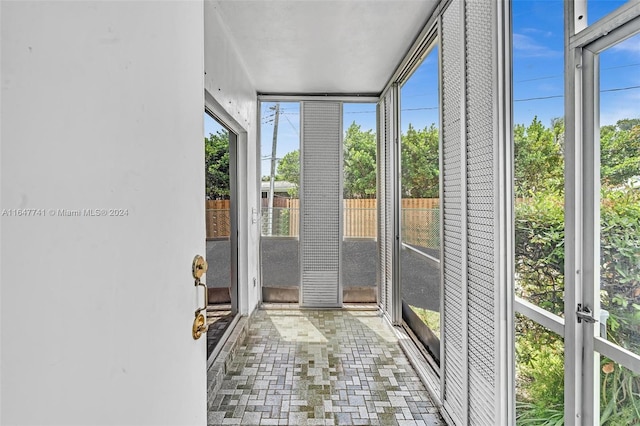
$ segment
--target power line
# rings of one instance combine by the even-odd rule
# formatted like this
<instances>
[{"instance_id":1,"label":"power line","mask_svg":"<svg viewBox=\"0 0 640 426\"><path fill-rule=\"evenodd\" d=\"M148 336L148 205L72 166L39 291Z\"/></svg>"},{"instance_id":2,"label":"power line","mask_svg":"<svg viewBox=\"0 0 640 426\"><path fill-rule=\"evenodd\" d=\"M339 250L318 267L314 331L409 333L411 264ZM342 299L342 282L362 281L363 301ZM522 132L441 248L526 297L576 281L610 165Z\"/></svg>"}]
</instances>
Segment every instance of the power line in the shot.
<instances>
[{"instance_id":1,"label":"power line","mask_svg":"<svg viewBox=\"0 0 640 426\"><path fill-rule=\"evenodd\" d=\"M537 100L542 100L558 98L563 98L565 95L550 95L552 96L537 97L517 99L514 99L514 102L523 102ZM640 85L636 85L634 86L630 86L617 88L605 89L600 90L600 93L614 92L632 90L636 89L640 89Z\"/></svg>"},{"instance_id":2,"label":"power line","mask_svg":"<svg viewBox=\"0 0 640 426\"><path fill-rule=\"evenodd\" d=\"M517 83L534 81L564 77L564 74L555 74L557 75L552 75L532 78L528 79L518 80L514 81L514 83ZM616 66L608 67L601 68L601 70L607 70L624 68L640 66L640 63L631 63L633 64L628 64Z\"/></svg>"},{"instance_id":3,"label":"power line","mask_svg":"<svg viewBox=\"0 0 640 426\"><path fill-rule=\"evenodd\" d=\"M287 121L291 126L293 128L294 132L298 133L299 131L293 124L289 119L287 115L286 114L282 114L280 115L284 116Z\"/></svg>"},{"instance_id":4,"label":"power line","mask_svg":"<svg viewBox=\"0 0 640 426\"><path fill-rule=\"evenodd\" d=\"M602 90L600 91L601 93L608 92L625 91L628 90L636 89L640 88L640 85L635 85L637 86L631 86L620 88L615 88Z\"/></svg>"},{"instance_id":5,"label":"power line","mask_svg":"<svg viewBox=\"0 0 640 426\"><path fill-rule=\"evenodd\" d=\"M563 98L565 95L551 95L547 96L526 98L514 99L513 102L523 102L539 100L545 100L550 99ZM600 93L614 92L631 90L640 89L640 85L630 86L617 88L605 89L600 90ZM409 111L432 110L436 110L440 107L435 106L433 107L429 107L407 108L401 109L401 111ZM372 114L377 112L372 110L373 111L353 111L345 112L345 114ZM297 115L300 113L294 112L289 112L286 114ZM634 65L625 65L625 67L630 66L636 66ZM293 125L287 118L290 124ZM294 126L294 130L299 131L295 128Z\"/></svg>"},{"instance_id":6,"label":"power line","mask_svg":"<svg viewBox=\"0 0 640 426\"><path fill-rule=\"evenodd\" d=\"M518 83L536 81L550 79L560 78L565 76L563 74L559 74L557 75L545 76L526 79L514 81L514 83Z\"/></svg>"},{"instance_id":7,"label":"power line","mask_svg":"<svg viewBox=\"0 0 640 426\"><path fill-rule=\"evenodd\" d=\"M562 98L565 96L563 95L550 95L552 96L536 97L529 98L515 99L513 100L514 104L516 102L522 102L538 100L542 100L558 98Z\"/></svg>"},{"instance_id":8,"label":"power line","mask_svg":"<svg viewBox=\"0 0 640 426\"><path fill-rule=\"evenodd\" d=\"M440 108L438 107L421 107L419 108L411 108L401 109L401 111L411 111L428 110L436 110Z\"/></svg>"}]
</instances>

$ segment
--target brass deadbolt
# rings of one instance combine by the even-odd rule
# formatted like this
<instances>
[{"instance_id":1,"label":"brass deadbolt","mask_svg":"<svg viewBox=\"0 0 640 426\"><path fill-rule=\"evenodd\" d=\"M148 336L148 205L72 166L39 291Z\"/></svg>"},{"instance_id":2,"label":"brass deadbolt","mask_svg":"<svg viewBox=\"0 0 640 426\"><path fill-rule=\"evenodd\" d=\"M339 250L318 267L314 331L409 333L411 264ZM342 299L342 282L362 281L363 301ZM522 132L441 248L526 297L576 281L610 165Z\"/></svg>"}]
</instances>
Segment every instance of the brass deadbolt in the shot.
<instances>
[{"instance_id":1,"label":"brass deadbolt","mask_svg":"<svg viewBox=\"0 0 640 426\"><path fill-rule=\"evenodd\" d=\"M192 274L194 279L198 282L202 275L207 272L208 265L205 259L200 255L196 255L193 260L192 267Z\"/></svg>"},{"instance_id":2,"label":"brass deadbolt","mask_svg":"<svg viewBox=\"0 0 640 426\"><path fill-rule=\"evenodd\" d=\"M200 312L195 318L193 323L192 330L192 335L195 340L199 339L202 335L204 333L208 330L208 326L206 325L206 321L205 316Z\"/></svg>"}]
</instances>

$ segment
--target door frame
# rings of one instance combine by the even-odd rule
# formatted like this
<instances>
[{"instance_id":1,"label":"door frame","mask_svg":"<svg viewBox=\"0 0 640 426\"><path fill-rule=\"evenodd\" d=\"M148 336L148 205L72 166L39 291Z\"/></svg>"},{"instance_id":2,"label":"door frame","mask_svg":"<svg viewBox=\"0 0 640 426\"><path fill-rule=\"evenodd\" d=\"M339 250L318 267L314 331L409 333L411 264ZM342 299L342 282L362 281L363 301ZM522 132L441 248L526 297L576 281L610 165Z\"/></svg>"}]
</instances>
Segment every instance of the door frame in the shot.
<instances>
[{"instance_id":1,"label":"door frame","mask_svg":"<svg viewBox=\"0 0 640 426\"><path fill-rule=\"evenodd\" d=\"M578 303L591 308L594 318L599 319L600 310L600 115L599 54L627 38L640 33L640 4L636 2L626 4L590 26L579 24L581 14L585 11L580 2L569 6L568 16L574 18L576 34L570 36L566 54L567 66L567 90L573 90L567 101L572 108L567 110L567 124L573 126L571 141L574 149L566 154L566 169L572 179L567 179L567 194L573 202L567 206L567 220L571 219L573 236L567 233L567 242L572 241L572 246L567 248L567 258L565 287L575 287L575 291L568 292L565 303L567 313L577 308ZM575 316L564 315L567 319L565 334L565 345L570 348L571 357L565 357L565 370L571 362L575 371L567 371L565 379L571 386L565 386L566 419L577 419L576 424L600 424L600 355L604 356L633 371L640 372L640 356L613 344L600 336L600 324L583 321L579 325ZM571 391L575 396L567 395ZM581 363L581 370L576 368Z\"/></svg>"},{"instance_id":2,"label":"door frame","mask_svg":"<svg viewBox=\"0 0 640 426\"><path fill-rule=\"evenodd\" d=\"M248 278L249 258L248 247L249 223L251 223L251 213L248 208L247 185L248 135L246 129L228 114L209 92L205 89L205 112L210 115L229 131L230 151L230 178L232 197L236 202L231 204L231 243L232 247L231 270L233 282L232 287L232 308L234 304L234 291L235 295L235 313L241 315L249 315L249 295ZM231 161L232 152L235 154L235 161ZM233 328L233 322L229 328Z\"/></svg>"},{"instance_id":3,"label":"door frame","mask_svg":"<svg viewBox=\"0 0 640 426\"><path fill-rule=\"evenodd\" d=\"M591 308L595 318L599 318L599 282L600 200L599 165L599 110L599 91L598 54L609 47L640 31L640 2L628 2L593 24L587 26L587 0L570 0L564 2L565 65L565 278L564 317L557 316L520 298L514 299L514 310L564 338L564 418L566 426L599 424L600 384L600 353L634 372L640 372L640 356L615 345L600 337L599 326L585 321L578 323L576 314L578 303Z\"/></svg>"},{"instance_id":4,"label":"door frame","mask_svg":"<svg viewBox=\"0 0 640 426\"><path fill-rule=\"evenodd\" d=\"M274 94L258 94L257 114L256 119L259 124L262 119L261 115L262 103L269 102L274 102L289 103L296 102L300 104L301 111L300 116L300 120L302 120L302 103L306 101L310 102L317 101L348 103L366 103L377 104L381 99L379 96L371 94L346 94L324 95L296 94ZM261 165L261 152L260 145L262 128L258 124L257 134L257 146L256 153L257 163L260 170L256 184L258 191L258 211L254 213L257 221L262 217L262 206L261 202L260 177L262 176ZM263 279L262 278L263 271L262 246L263 239L262 232L259 230L259 241L258 245L259 249L258 262L260 281L259 291L260 299L260 303L263 303L262 296ZM302 156L302 126L300 123L300 144L299 148ZM300 194L300 212L302 211L302 181L299 188ZM299 283L298 294L298 302L301 303L301 283ZM300 233L298 240L301 246L302 235ZM379 124L379 117L376 113L377 127ZM342 131L344 134L344 123L341 123ZM380 298L378 295L376 303L380 303ZM300 213L297 219L301 220ZM341 299L343 291L341 287Z\"/></svg>"},{"instance_id":5,"label":"door frame","mask_svg":"<svg viewBox=\"0 0 640 426\"><path fill-rule=\"evenodd\" d=\"M237 167L238 159L237 155L238 135L232 130L220 119L215 114L212 110L205 105L205 113L227 131L228 135L229 165L229 187L230 185L229 204L230 232L229 240L230 244L230 287L231 313L235 316L238 312L238 286L239 282L237 277L238 271L238 247L237 188Z\"/></svg>"}]
</instances>

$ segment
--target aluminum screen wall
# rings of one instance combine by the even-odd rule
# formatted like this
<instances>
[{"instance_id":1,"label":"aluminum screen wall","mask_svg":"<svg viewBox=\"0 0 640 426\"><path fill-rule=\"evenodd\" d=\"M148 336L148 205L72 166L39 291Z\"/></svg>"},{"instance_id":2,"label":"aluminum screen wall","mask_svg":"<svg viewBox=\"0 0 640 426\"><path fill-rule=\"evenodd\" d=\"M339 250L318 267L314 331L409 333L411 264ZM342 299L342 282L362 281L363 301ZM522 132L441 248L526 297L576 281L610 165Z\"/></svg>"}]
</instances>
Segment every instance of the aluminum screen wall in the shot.
<instances>
[{"instance_id":1,"label":"aluminum screen wall","mask_svg":"<svg viewBox=\"0 0 640 426\"><path fill-rule=\"evenodd\" d=\"M467 376L465 367L467 348L466 321L466 278L464 265L465 261L465 234L466 212L463 199L466 188L465 174L463 168L466 151L463 138L464 114L463 107L464 77L462 15L460 2L454 2L443 12L441 41L442 51L442 115L443 128L442 132L443 196L443 258L444 302L442 316L442 343L444 350L442 376L443 405L454 421L461 422L464 417L463 410L467 402Z\"/></svg>"},{"instance_id":2,"label":"aluminum screen wall","mask_svg":"<svg viewBox=\"0 0 640 426\"><path fill-rule=\"evenodd\" d=\"M378 239L377 244L379 264L377 273L378 295L378 303L381 309L385 312L387 297L386 266L385 262L386 244L385 232L386 210L382 207L386 198L386 193L387 189L385 175L385 162L386 156L384 148L385 147L386 117L387 112L383 98L378 104L377 109L377 165L378 169L377 188L377 195L380 206L377 210L378 217L377 228L377 233Z\"/></svg>"},{"instance_id":3,"label":"aluminum screen wall","mask_svg":"<svg viewBox=\"0 0 640 426\"><path fill-rule=\"evenodd\" d=\"M493 38L495 27L493 2L481 1L466 1L465 6L467 51L465 65L467 79L466 92L467 186L467 262L468 298L467 302L468 318L468 364L469 424L496 424L495 400L497 343L498 317L496 307L499 260L494 242L499 231L497 222L498 190L495 169L497 131L494 120L494 101L496 97L494 78L495 68L494 64L495 58Z\"/></svg>"},{"instance_id":4,"label":"aluminum screen wall","mask_svg":"<svg viewBox=\"0 0 640 426\"><path fill-rule=\"evenodd\" d=\"M301 215L300 238L301 285L300 294L301 307L337 307L342 305L342 290L340 280L340 266L342 239L342 104L338 102L301 102Z\"/></svg>"},{"instance_id":5,"label":"aluminum screen wall","mask_svg":"<svg viewBox=\"0 0 640 426\"><path fill-rule=\"evenodd\" d=\"M443 368L441 373L443 404L447 414L456 424L485 425L509 424L510 409L504 388L512 386L507 373L511 355L507 341L507 298L509 283L505 272L508 259L500 254L499 247L508 243L505 215L500 206L511 192L511 184L504 179L510 163L504 154L507 126L499 124L506 119L511 100L506 97L508 83L498 55L499 47L507 44L506 22L501 3L488 0L451 1L441 16L442 118L443 203L444 293L442 318L443 334Z\"/></svg>"},{"instance_id":6,"label":"aluminum screen wall","mask_svg":"<svg viewBox=\"0 0 640 426\"><path fill-rule=\"evenodd\" d=\"M455 425L514 425L512 319L513 282L510 253L512 240L513 202L511 168L510 3L491 0L453 0L443 3L431 28L425 29L423 39L416 42L395 78L381 98L378 111L379 125L379 238L381 307L394 323L398 323L399 285L397 278L398 254L396 238L398 234L399 212L394 202L398 183L395 145L398 135L398 85L404 82L417 66L429 37L440 37L441 144L442 272L440 387L444 415Z\"/></svg>"},{"instance_id":7,"label":"aluminum screen wall","mask_svg":"<svg viewBox=\"0 0 640 426\"><path fill-rule=\"evenodd\" d=\"M384 312L389 316L390 320L394 323L393 312L393 279L394 269L393 265L394 239L394 187L395 183L394 176L394 153L395 129L393 116L394 106L394 87L384 95L379 104L379 116L378 153L379 157L378 166L378 180L380 188L378 198L380 205L378 210L379 218L378 224L379 271L380 304Z\"/></svg>"}]
</instances>

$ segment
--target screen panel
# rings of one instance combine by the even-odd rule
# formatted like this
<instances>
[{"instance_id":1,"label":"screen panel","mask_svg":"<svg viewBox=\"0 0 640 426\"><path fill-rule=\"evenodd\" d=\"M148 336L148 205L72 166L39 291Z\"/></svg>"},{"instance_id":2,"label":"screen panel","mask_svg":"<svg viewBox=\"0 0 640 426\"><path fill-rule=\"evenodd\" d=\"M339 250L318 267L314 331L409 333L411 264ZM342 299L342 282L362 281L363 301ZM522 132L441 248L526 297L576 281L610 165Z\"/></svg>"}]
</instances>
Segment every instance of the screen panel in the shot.
<instances>
[{"instance_id":1,"label":"screen panel","mask_svg":"<svg viewBox=\"0 0 640 426\"><path fill-rule=\"evenodd\" d=\"M444 333L442 337L444 349L443 382L443 401L448 412L456 420L460 421L466 402L466 397L463 392L466 372L466 363L464 345L463 303L466 296L463 292L463 246L463 202L462 167L463 153L461 149L461 102L463 98L463 42L460 30L462 24L460 2L454 2L444 11L442 19L442 101L443 109L442 114L443 126L442 130L443 194L443 261L444 299L442 325Z\"/></svg>"},{"instance_id":2,"label":"screen panel","mask_svg":"<svg viewBox=\"0 0 640 426\"><path fill-rule=\"evenodd\" d=\"M342 290L340 280L340 271L342 231L342 104L338 102L302 102L302 110L301 211L301 307L333 307L340 306L342 302Z\"/></svg>"},{"instance_id":3,"label":"screen panel","mask_svg":"<svg viewBox=\"0 0 640 426\"><path fill-rule=\"evenodd\" d=\"M466 73L467 77L466 92L466 163L467 247L468 326L469 380L469 420L471 424L495 424L495 382L496 374L495 301L497 264L495 250L497 194L495 188L494 157L494 101L495 97L493 79L494 62L492 22L494 14L492 2L466 1L465 5L466 29Z\"/></svg>"}]
</instances>

